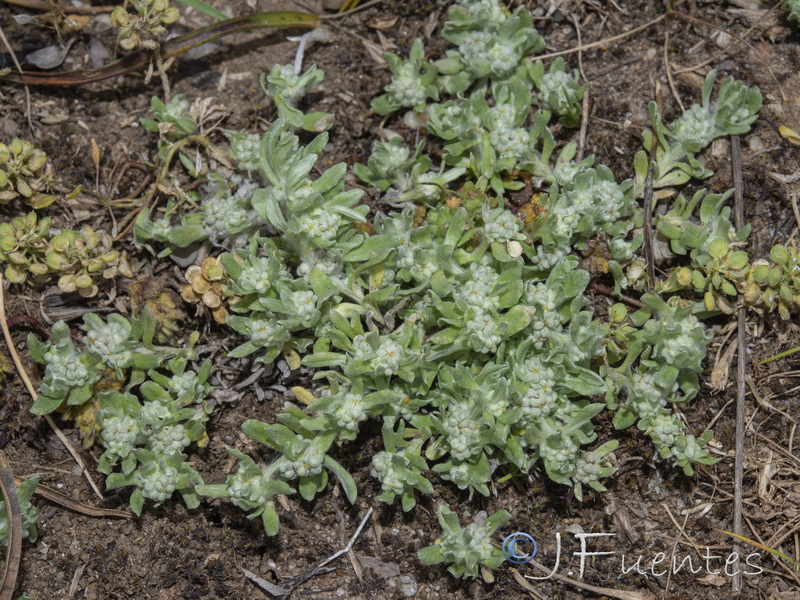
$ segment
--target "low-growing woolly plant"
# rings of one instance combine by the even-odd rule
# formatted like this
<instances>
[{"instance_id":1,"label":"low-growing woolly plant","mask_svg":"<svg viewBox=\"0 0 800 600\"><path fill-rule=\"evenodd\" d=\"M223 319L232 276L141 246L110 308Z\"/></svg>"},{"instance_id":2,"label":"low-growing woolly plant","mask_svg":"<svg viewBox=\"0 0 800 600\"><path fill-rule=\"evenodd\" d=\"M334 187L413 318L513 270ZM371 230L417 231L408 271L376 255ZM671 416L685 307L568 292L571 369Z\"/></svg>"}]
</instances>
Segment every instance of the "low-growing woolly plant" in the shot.
<instances>
[{"instance_id":1,"label":"low-growing woolly plant","mask_svg":"<svg viewBox=\"0 0 800 600\"><path fill-rule=\"evenodd\" d=\"M712 100L717 72L708 73L699 103L668 124L651 104L652 131L643 136L644 149L634 159L635 178L622 181L590 156L576 163L577 143L568 142L559 150L550 124L577 126L584 87L560 59L548 67L529 58L545 46L523 6L511 13L495 0L458 0L450 9L442 35L455 46L440 60L426 60L422 42L414 42L408 61L387 53L392 80L373 106L377 112L411 111L413 124L426 117L428 135L440 139L440 164L426 153L428 137L409 145L400 137L376 143L366 164L353 169L390 210L370 214L359 189L345 190L345 164L314 170L329 138L323 133L303 145L288 117L278 118L265 134L230 133L230 153L238 168L231 178L210 172L196 211L170 203L163 217L144 214L137 224L137 240L163 242L166 251L208 242L220 248L219 291L230 298L228 323L242 338L229 356L269 363L282 355L292 370L304 366L313 371L314 389L293 388L299 404L288 404L271 425L249 419L244 434L276 452L264 466L231 448L241 467L224 483L195 488L209 497L225 497L262 520L268 534L280 527L274 496L296 492L309 500L335 480L352 502L357 490L347 462L334 459L342 445L357 444L368 420L380 422L383 447L371 457L371 474L382 484L377 500L412 510L421 494L432 494L436 477L470 493L488 496L493 478L524 475L540 465L552 480L571 488L576 498L606 489L602 482L616 471L613 453L619 443L595 427L595 416L607 412L617 430L635 426L652 440L655 453L685 472L716 462L706 446L713 433L690 434L676 409L697 396L702 365L711 335L700 319L723 312L732 286L783 312L796 308L795 251L776 248L769 267L737 255L749 231L731 227L724 195L697 193L689 203L680 195L669 213L654 220L658 231L692 266L669 276L660 291L684 295L644 294L643 308L631 314L621 305L612 306L607 320L589 309L586 291L593 276L584 266L613 278L615 289L644 289L640 206L649 162L658 189L709 176L700 154L717 137L748 132L762 103L759 91L726 77ZM501 560L487 539L507 515L462 530L455 515L442 508L443 539L421 555L427 562L447 562L457 576L487 575ZM278 67L264 79L267 92L277 97L295 81L290 72ZM516 211L505 194L528 184L537 192ZM648 156L655 135L656 152Z\"/></svg>"},{"instance_id":2,"label":"low-growing woolly plant","mask_svg":"<svg viewBox=\"0 0 800 600\"><path fill-rule=\"evenodd\" d=\"M195 470L186 463L185 449L193 442L202 447L208 442L204 428L213 407L207 400L212 388L207 382L211 371L211 363L207 361L196 370L188 362L197 358L192 349L199 334L192 334L185 349L157 347L152 342L156 322L147 314L139 318L128 319L118 314L109 315L106 321L93 314L84 316L82 350L78 351L68 326L62 321L52 327L52 342L42 342L31 334L27 340L32 358L46 366L39 397L31 408L35 414L46 414L60 409L77 420L85 443L89 446L97 436L105 449L97 469L107 475L107 489L136 486L129 503L138 515L146 498L159 505L178 490L189 508L197 507L199 500L194 487L203 482Z\"/></svg>"},{"instance_id":3,"label":"low-growing woolly plant","mask_svg":"<svg viewBox=\"0 0 800 600\"><path fill-rule=\"evenodd\" d=\"M169 25L177 21L180 15L178 9L169 6L169 0L131 0L130 3L137 14L131 14L122 6L117 6L112 13L110 19L112 26L118 29L118 43L124 50L131 50L140 46L150 50L156 50L159 44L159 40L166 32L165 25Z\"/></svg>"},{"instance_id":4,"label":"low-growing woolly plant","mask_svg":"<svg viewBox=\"0 0 800 600\"><path fill-rule=\"evenodd\" d=\"M504 560L501 550L492 543L491 536L511 519L511 515L505 510L501 510L486 518L481 523L475 522L462 528L457 514L443 504L438 508L438 520L443 534L434 545L422 549L417 553L421 561L426 564L435 564L444 563L449 565L448 570L456 578L482 576L488 582L493 581L492 569L499 567Z\"/></svg>"}]
</instances>

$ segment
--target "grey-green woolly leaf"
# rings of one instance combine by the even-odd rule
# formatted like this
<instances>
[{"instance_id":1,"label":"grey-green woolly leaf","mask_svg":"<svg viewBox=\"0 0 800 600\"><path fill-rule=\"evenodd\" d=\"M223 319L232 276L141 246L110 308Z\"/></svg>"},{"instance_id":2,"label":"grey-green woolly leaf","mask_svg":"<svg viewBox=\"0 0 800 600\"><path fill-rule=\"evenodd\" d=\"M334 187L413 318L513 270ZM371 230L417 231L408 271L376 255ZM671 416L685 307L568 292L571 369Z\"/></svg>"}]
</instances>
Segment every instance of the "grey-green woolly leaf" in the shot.
<instances>
[{"instance_id":1,"label":"grey-green woolly leaf","mask_svg":"<svg viewBox=\"0 0 800 600\"><path fill-rule=\"evenodd\" d=\"M132 511L138 516L140 516L142 511L144 502L144 498L143 494L141 490L137 489L132 493L130 500L130 506Z\"/></svg>"},{"instance_id":2,"label":"grey-green woolly leaf","mask_svg":"<svg viewBox=\"0 0 800 600\"><path fill-rule=\"evenodd\" d=\"M613 424L616 429L625 429L633 425L637 421L637 416L635 412L627 406L623 406L618 410L613 419Z\"/></svg>"},{"instance_id":3,"label":"grey-green woolly leaf","mask_svg":"<svg viewBox=\"0 0 800 600\"><path fill-rule=\"evenodd\" d=\"M488 530L489 534L493 534L498 529L512 519L512 515L505 510L500 510L488 517L484 523L483 527Z\"/></svg>"},{"instance_id":4,"label":"grey-green woolly leaf","mask_svg":"<svg viewBox=\"0 0 800 600\"><path fill-rule=\"evenodd\" d=\"M168 235L169 242L180 248L185 248L198 241L206 238L202 225L183 225L181 226L177 226L171 229Z\"/></svg>"},{"instance_id":5,"label":"grey-green woolly leaf","mask_svg":"<svg viewBox=\"0 0 800 600\"><path fill-rule=\"evenodd\" d=\"M348 262L363 262L376 259L382 260L395 248L397 243L393 235L376 235L365 239L362 244L344 255L344 260Z\"/></svg>"},{"instance_id":6,"label":"grey-green woolly leaf","mask_svg":"<svg viewBox=\"0 0 800 600\"><path fill-rule=\"evenodd\" d=\"M44 355L48 348L48 344L42 341L32 333L29 333L27 339L27 344L30 355L37 363L44 364L45 362ZM54 331L57 325L62 322L60 321L53 326Z\"/></svg>"},{"instance_id":7,"label":"grey-green woolly leaf","mask_svg":"<svg viewBox=\"0 0 800 600\"><path fill-rule=\"evenodd\" d=\"M526 328L530 323L535 312L532 307L522 305L518 305L513 307L501 317L500 323L504 327L503 331L506 336L510 337Z\"/></svg>"},{"instance_id":8,"label":"grey-green woolly leaf","mask_svg":"<svg viewBox=\"0 0 800 600\"><path fill-rule=\"evenodd\" d=\"M67 397L67 405L82 405L91 398L93 391L93 387L90 383L86 385L72 389Z\"/></svg>"},{"instance_id":9,"label":"grey-green woolly leaf","mask_svg":"<svg viewBox=\"0 0 800 600\"><path fill-rule=\"evenodd\" d=\"M255 191L252 196L251 203L258 216L279 230L283 231L287 228L288 224L271 189L262 188Z\"/></svg>"},{"instance_id":10,"label":"grey-green woolly leaf","mask_svg":"<svg viewBox=\"0 0 800 600\"><path fill-rule=\"evenodd\" d=\"M392 102L389 95L385 94L372 100L371 105L372 110L377 114L383 116L391 113L401 108L401 105Z\"/></svg>"},{"instance_id":11,"label":"grey-green woolly leaf","mask_svg":"<svg viewBox=\"0 0 800 600\"><path fill-rule=\"evenodd\" d=\"M243 424L241 428L245 435L252 440L269 446L275 449L279 449L292 443L296 437L288 428L282 425L269 425L265 423L254 419L250 419Z\"/></svg>"},{"instance_id":12,"label":"grey-green woolly leaf","mask_svg":"<svg viewBox=\"0 0 800 600\"><path fill-rule=\"evenodd\" d=\"M441 546L437 544L426 547L418 551L417 555L420 561L424 564L438 564L444 562L444 558L441 551Z\"/></svg>"},{"instance_id":13,"label":"grey-green woolly leaf","mask_svg":"<svg viewBox=\"0 0 800 600\"><path fill-rule=\"evenodd\" d=\"M279 517L272 502L269 502L267 507L266 507L261 515L262 521L265 531L268 536L273 536L278 534L280 526Z\"/></svg>"},{"instance_id":14,"label":"grey-green woolly leaf","mask_svg":"<svg viewBox=\"0 0 800 600\"><path fill-rule=\"evenodd\" d=\"M30 410L33 414L40 415L50 414L60 407L65 398L55 398L44 396L38 396Z\"/></svg>"},{"instance_id":15,"label":"grey-green woolly leaf","mask_svg":"<svg viewBox=\"0 0 800 600\"><path fill-rule=\"evenodd\" d=\"M351 504L355 502L357 495L357 488L354 480L347 470L332 458L328 456L325 456L323 463L325 467L335 475L341 484L346 496Z\"/></svg>"},{"instance_id":16,"label":"grey-green woolly leaf","mask_svg":"<svg viewBox=\"0 0 800 600\"><path fill-rule=\"evenodd\" d=\"M408 512L416 506L416 500L413 488L406 488L403 492L401 499L401 504L403 512Z\"/></svg>"},{"instance_id":17,"label":"grey-green woolly leaf","mask_svg":"<svg viewBox=\"0 0 800 600\"><path fill-rule=\"evenodd\" d=\"M250 341L247 341L234 349L228 353L228 356L234 358L240 358L248 356L259 349L259 346Z\"/></svg>"},{"instance_id":18,"label":"grey-green woolly leaf","mask_svg":"<svg viewBox=\"0 0 800 600\"><path fill-rule=\"evenodd\" d=\"M605 380L596 373L587 369L580 369L579 374L565 376L561 383L582 396L591 396L604 394L606 390Z\"/></svg>"},{"instance_id":19,"label":"grey-green woolly leaf","mask_svg":"<svg viewBox=\"0 0 800 600\"><path fill-rule=\"evenodd\" d=\"M345 354L330 352L324 352L305 356L301 362L305 365L314 368L337 366L341 366L347 363L347 358Z\"/></svg>"}]
</instances>

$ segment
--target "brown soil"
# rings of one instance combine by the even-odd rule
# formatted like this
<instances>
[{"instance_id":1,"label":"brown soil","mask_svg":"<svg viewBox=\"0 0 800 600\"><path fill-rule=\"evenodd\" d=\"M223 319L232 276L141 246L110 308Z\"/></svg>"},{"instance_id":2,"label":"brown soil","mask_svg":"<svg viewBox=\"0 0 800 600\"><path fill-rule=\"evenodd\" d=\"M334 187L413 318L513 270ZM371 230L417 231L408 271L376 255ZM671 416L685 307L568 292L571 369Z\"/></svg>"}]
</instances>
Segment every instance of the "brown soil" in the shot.
<instances>
[{"instance_id":1,"label":"brown soil","mask_svg":"<svg viewBox=\"0 0 800 600\"><path fill-rule=\"evenodd\" d=\"M590 550L617 553L588 559L583 583L675 599L800 599L800 569L747 544L742 553L759 552L761 574L744 577L742 594L731 592L731 577L706 571L659 577L620 573L622 554L628 569L640 554L643 572L657 555L692 556L696 569L709 547L711 570L720 571L733 543L721 530L732 530L735 361L722 391L713 392L707 377L700 398L683 410L691 429L698 434L715 418L715 454L724 460L688 478L653 455L650 443L635 431L613 432L610 423L597 424L601 431L623 441L616 454L619 470L606 491L579 504L564 487L549 483L543 473L495 485L489 498L472 498L443 482L409 514L381 504L349 555L332 562L333 571L313 577L296 589L294 597L362 599L404 599L403 584L417 588L415 598L598 598L603 596L553 579L529 583L534 591L524 591L507 565L497 571L495 584L454 580L442 568L421 566L415 554L437 536L436 506L444 500L467 521L481 511L509 510L515 518L502 532L527 531L539 540L541 562L553 566L557 531L564 537L559 574L578 578L576 532L607 532L616 537L590 541ZM177 500L129 521L85 517L38 499L40 540L25 545L18 590L36 598L140 599L269 598L243 575L243 568L274 584L286 583L345 546L378 492L367 454L353 449L377 443L377 429L338 451L337 458L355 475L360 495L354 507L332 486L312 503L291 496L281 509L282 531L273 539L228 502L207 502L190 512ZM637 34L566 56L569 65L580 68L591 83L593 104L586 146L621 179L631 175L632 158L648 125L646 107L659 84L667 117L680 113L666 80L665 41L675 90L686 106L697 100L707 67L682 71L703 62L761 88L766 108L743 146L746 216L753 224L750 248L761 258L772 244L796 238L797 228L789 201L792 189L771 174L800 174L800 150L778 134L780 124L800 130L800 33L764 0L675 0L676 14ZM111 212L104 204L115 171L127 161L145 162L154 152L153 137L136 124L161 89L157 76L147 84L140 73L75 89L31 89L31 115L38 144L49 154L65 187L84 186L84 209L59 214L58 225L84 222L109 230ZM752 315L748 325L752 387L747 399L744 534L793 557L799 558L800 461L794 449L797 420L797 356L759 366L756 362L800 343L796 324ZM308 104L336 115L326 161L364 162L382 121L370 112L369 102L390 78L364 44L407 52L415 36L424 37L429 53L438 54L446 45L436 37L450 1L388 1L336 22L332 42L313 46L306 57L327 73ZM292 61L295 46L283 34L237 35L201 59L179 59L169 72L173 90L190 98L211 97L228 112L225 128L260 132L274 115L264 103L257 76L274 64ZM44 483L86 504L125 509L129 492L124 489L97 499L48 425L28 411L30 401L16 377L9 375L0 405L0 446L18 475L42 474ZM663 15L663 3L651 0L527 2L551 51L574 48L580 39L586 44L627 31ZM289 396L278 368L261 377L262 400L248 387L225 398L209 424L209 447L191 460L207 482L222 482L230 468L225 444L253 453L257 451L238 430L247 417L271 421ZM17 25L11 17L26 10L5 5L0 11L2 28L19 55L55 42L52 28ZM25 92L20 86L0 86L0 139L27 135ZM21 286L8 289L8 315L54 316L56 290ZM159 274L166 287L178 290L181 272L124 242L142 275ZM732 187L729 145L720 142L708 153L707 164L717 174L706 184L717 191ZM127 285L121 283L90 301L67 299L67 307L128 310ZM232 349L235 336L187 307L187 327ZM218 364L218 385L229 388L253 373L248 362L228 360ZM286 8L287 2L230 0L213 2L235 15ZM726 356L732 320L719 318L707 372ZM91 27L73 34L72 68L87 64ZM14 329L15 342L35 380L39 370L26 356L24 326ZM142 173L130 171L115 194L121 199L138 187ZM90 150L93 139L101 150L98 187ZM98 451L82 452L96 482L104 479L94 471ZM194 12L180 23L191 29L209 22ZM60 425L76 447L81 445L71 422ZM3 219L22 213L24 206L0 207ZM113 49L111 33L95 35ZM112 211L117 222L125 218L127 209ZM746 36L746 43L726 49L736 38ZM362 559L363 569L353 570L358 556L381 560ZM518 573L540 575L525 564ZM390 120L386 126L402 130L402 124Z\"/></svg>"}]
</instances>

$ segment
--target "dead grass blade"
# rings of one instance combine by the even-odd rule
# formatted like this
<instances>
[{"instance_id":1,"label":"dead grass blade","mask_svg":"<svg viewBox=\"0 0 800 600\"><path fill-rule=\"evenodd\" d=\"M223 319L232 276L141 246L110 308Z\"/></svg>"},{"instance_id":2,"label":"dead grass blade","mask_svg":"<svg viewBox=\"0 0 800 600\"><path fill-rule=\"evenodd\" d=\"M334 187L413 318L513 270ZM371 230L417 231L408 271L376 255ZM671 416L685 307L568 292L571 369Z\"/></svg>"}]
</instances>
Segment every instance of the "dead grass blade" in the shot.
<instances>
[{"instance_id":1,"label":"dead grass blade","mask_svg":"<svg viewBox=\"0 0 800 600\"><path fill-rule=\"evenodd\" d=\"M35 490L36 494L72 511L88 516L102 518L124 518L128 519L137 517L132 513L127 511L94 507L74 500L65 495L46 486L39 484ZM17 485L21 484L25 479L15 476L14 478Z\"/></svg>"},{"instance_id":2,"label":"dead grass blade","mask_svg":"<svg viewBox=\"0 0 800 600\"><path fill-rule=\"evenodd\" d=\"M4 453L0 450L0 490L5 501L9 524L8 545L0 590L0 600L12 600L21 559L22 530L21 511L14 478L7 461Z\"/></svg>"},{"instance_id":3,"label":"dead grass blade","mask_svg":"<svg viewBox=\"0 0 800 600\"><path fill-rule=\"evenodd\" d=\"M800 567L800 561L797 561L780 551L769 547L759 542L738 534L724 530L719 530L720 532L770 553L791 563L796 566Z\"/></svg>"},{"instance_id":4,"label":"dead grass blade","mask_svg":"<svg viewBox=\"0 0 800 600\"><path fill-rule=\"evenodd\" d=\"M586 584L559 574L555 573L552 578L561 582L578 588L582 590L588 591L619 600L655 600L656 596L647 590L642 592L636 591L619 590ZM516 582L526 590L535 593L539 593L516 569L511 568L512 573ZM530 563L545 572L549 571L544 566L540 565L535 561L530 561Z\"/></svg>"}]
</instances>

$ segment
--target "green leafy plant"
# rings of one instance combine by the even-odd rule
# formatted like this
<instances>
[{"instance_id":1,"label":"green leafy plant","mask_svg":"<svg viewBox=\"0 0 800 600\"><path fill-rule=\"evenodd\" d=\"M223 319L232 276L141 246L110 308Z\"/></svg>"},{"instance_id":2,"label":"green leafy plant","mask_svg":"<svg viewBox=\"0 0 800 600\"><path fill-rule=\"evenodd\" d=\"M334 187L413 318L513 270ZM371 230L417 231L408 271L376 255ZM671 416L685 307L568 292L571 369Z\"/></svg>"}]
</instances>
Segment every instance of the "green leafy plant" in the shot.
<instances>
[{"instance_id":1,"label":"green leafy plant","mask_svg":"<svg viewBox=\"0 0 800 600\"><path fill-rule=\"evenodd\" d=\"M117 6L111 14L111 25L118 29L118 42L123 49L132 50L140 46L149 50L156 50L159 46L159 40L166 32L165 25L169 25L177 21L180 15L178 9L169 6L169 0L130 0L130 4L135 10L137 14L133 15L122 6Z\"/></svg>"},{"instance_id":2,"label":"green leafy plant","mask_svg":"<svg viewBox=\"0 0 800 600\"><path fill-rule=\"evenodd\" d=\"M58 232L51 230L52 221L49 217L40 220L34 211L25 216L15 218L8 222L0 223L0 261L6 262L5 276L12 283L23 283L31 276L42 281L51 275L59 275L58 287L66 293L77 292L86 297L95 296L99 289L97 280L114 278L118 274L133 277L126 255L113 248L110 236L102 232L96 232L88 226L83 226L80 231L63 229Z\"/></svg>"},{"instance_id":3,"label":"green leafy plant","mask_svg":"<svg viewBox=\"0 0 800 600\"><path fill-rule=\"evenodd\" d=\"M438 519L443 535L434 545L424 548L418 552L419 559L426 564L449 564L448 571L457 578L468 577L475 578L480 574L488 583L493 581L492 569L498 568L504 560L500 549L493 545L491 538L495 531L501 527L511 519L511 515L505 510L498 511L480 523L474 522L462 528L457 514L443 504L438 509Z\"/></svg>"},{"instance_id":4,"label":"green leafy plant","mask_svg":"<svg viewBox=\"0 0 800 600\"><path fill-rule=\"evenodd\" d=\"M644 264L640 256L642 212L635 202L647 153L637 154L636 179L618 182L612 170L588 157L576 162L577 144L559 145L549 125L556 118L569 127L578 125L583 88L560 60L545 73L543 63L531 64L527 55L544 47L523 7L510 14L496 0L458 1L450 10L444 36L459 46L444 59L425 64L421 42L413 44L411 61L389 60L396 85L374 103L381 113L406 108L427 113L427 133L441 139L441 168L435 169L424 138L409 148L399 136L374 144L372 157L353 171L380 194L374 216L358 204L363 192L345 189L346 165L314 170L328 139L325 133L302 145L287 119L279 119L262 135L231 131L230 150L238 172L225 180L212 172L195 213L170 205L156 228L146 215L140 222L141 235L177 247L208 240L225 250L218 257L226 276L219 290L233 300L227 323L243 337L230 356L268 362L283 356L291 370L310 368L315 387L294 389L298 404L287 404L274 423L245 422L245 435L276 452L265 466L231 449L241 468L225 482L196 488L205 496L229 499L262 520L270 535L279 529L274 496L295 491L310 500L336 480L352 502L358 491L345 466L332 458L340 446L358 444L366 422L380 422L383 447L372 456L371 473L382 485L377 500L410 509L442 479L471 494L489 495L492 479L520 475L540 467L554 481L570 487L577 499L605 490L603 481L615 473L613 454L619 443L596 428L596 416L606 411L617 430L636 427L652 440L656 453L687 473L714 462L706 448L712 432L692 435L674 410L697 396L702 363L711 335L699 319L712 313L702 302L645 294L642 309L631 314L617 305L606 320L589 309L585 294L592 277L585 264L613 277L617 288L643 289ZM686 255L716 301L751 275L738 249L749 231L733 231L725 195L697 193L688 203L682 196L656 226L679 257ZM747 131L761 103L758 91L726 79L712 103L713 73L704 84L702 105L666 128L653 110L654 131L661 145L655 156L658 186L677 185L707 173L697 157L714 137ZM498 565L496 553L484 545L494 526L464 534L455 516L447 516L448 540L425 553L430 562L452 562L455 574L472 576ZM504 194L531 185L538 193L520 211L512 210ZM684 291L684 275L676 271L661 293ZM692 137L694 117L710 122L709 135ZM793 258L776 253L788 270ZM277 92L282 71L270 83Z\"/></svg>"},{"instance_id":5,"label":"green leafy plant","mask_svg":"<svg viewBox=\"0 0 800 600\"><path fill-rule=\"evenodd\" d=\"M711 174L695 156L715 139L728 135L745 134L756 119L762 103L761 93L757 87L748 88L743 83L728 77L721 83L715 100L711 101L716 75L716 69L707 74L702 90L702 103L693 105L668 126L663 123L655 103L651 102L648 108L654 131L646 131L643 136L643 145L649 151L656 136L656 151L654 157L650 157L653 163L653 187L660 188L681 185L693 178L708 178ZM635 194L640 198L644 190L648 161L647 154L643 149L635 157Z\"/></svg>"},{"instance_id":6,"label":"green leafy plant","mask_svg":"<svg viewBox=\"0 0 800 600\"><path fill-rule=\"evenodd\" d=\"M544 40L533 27L530 13L523 7L519 7L511 14L498 2L493 0L476 2L469 0L459 0L449 9L447 22L442 32L442 37L459 47L454 50L447 50L447 57L434 63L443 78L442 86L450 94L462 93L475 83L479 87L485 87L487 83L525 79L527 74L523 59L544 49Z\"/></svg>"},{"instance_id":7,"label":"green leafy plant","mask_svg":"<svg viewBox=\"0 0 800 600\"><path fill-rule=\"evenodd\" d=\"M577 70L570 74L565 71L563 58L559 57L551 63L549 71L545 74L543 62L539 60L532 64L530 75L539 92L541 105L546 110L558 116L561 123L567 127L575 127L580 123L581 101L583 97L585 86L580 85Z\"/></svg>"},{"instance_id":8,"label":"green leafy plant","mask_svg":"<svg viewBox=\"0 0 800 600\"><path fill-rule=\"evenodd\" d=\"M98 422L101 440L106 449L100 459L98 470L109 475L106 481L108 490L125 486L137 486L130 499L131 509L140 515L145 499L153 500L157 506L169 498L177 489L190 509L199 505L199 495L194 488L203 482L198 473L186 463L187 455L183 452L192 442L204 447L207 440L205 424L211 411L211 405L205 400L212 388L206 383L212 367L207 360L198 371L188 370L186 360L174 359L168 363L170 377L151 370L148 374L148 380L141 383L138 388L142 400L130 393L109 392L101 395ZM111 472L118 466L121 472Z\"/></svg>"},{"instance_id":9,"label":"green leafy plant","mask_svg":"<svg viewBox=\"0 0 800 600\"><path fill-rule=\"evenodd\" d=\"M371 105L374 112L382 116L403 108L410 108L418 112L423 112L428 98L438 100L438 88L435 84L437 73L435 66L424 60L424 48L422 40L416 39L413 44L410 52L409 59L405 60L393 53L389 52L382 53L388 64L393 76L391 82L385 88L386 94L373 100Z\"/></svg>"},{"instance_id":10,"label":"green leafy plant","mask_svg":"<svg viewBox=\"0 0 800 600\"><path fill-rule=\"evenodd\" d=\"M319 133L330 128L334 116L324 112L314 112L305 114L295 107L311 88L323 80L324 72L313 65L303 72L296 72L294 65L275 65L269 74L262 73L260 80L262 89L267 97L274 102L278 110L279 117L285 120L292 128Z\"/></svg>"},{"instance_id":11,"label":"green leafy plant","mask_svg":"<svg viewBox=\"0 0 800 600\"><path fill-rule=\"evenodd\" d=\"M52 182L52 168L45 153L37 148L30 142L15 137L9 145L0 143L0 204L6 204L18 198L22 198L36 210L50 205L56 200L56 196L44 192Z\"/></svg>"},{"instance_id":12,"label":"green leafy plant","mask_svg":"<svg viewBox=\"0 0 800 600\"><path fill-rule=\"evenodd\" d=\"M193 349L199 334L192 334L185 349L157 347L152 344L156 321L148 314L131 319L112 313L105 322L97 315L89 313L84 318L82 352L77 351L68 326L62 321L52 327L52 342L42 342L31 334L28 338L28 348L35 361L46 365L39 396L31 410L36 414L47 414L59 409L69 410L82 426L85 440L90 445L97 432L104 449L97 470L109 475L106 482L108 489L126 486L137 486L130 500L132 509L139 515L146 498L159 504L169 498L176 489L190 508L196 507L200 501L194 489L203 479L187 464L184 449L193 442L202 447L206 443L205 424L213 407L207 399L212 387L207 383L212 364L206 361L196 370L189 367L189 360L197 359Z\"/></svg>"},{"instance_id":13,"label":"green leafy plant","mask_svg":"<svg viewBox=\"0 0 800 600\"><path fill-rule=\"evenodd\" d=\"M800 23L800 1L796 0L786 0L781 6L781 8L789 13L787 17L788 21L794 21Z\"/></svg>"}]
</instances>

